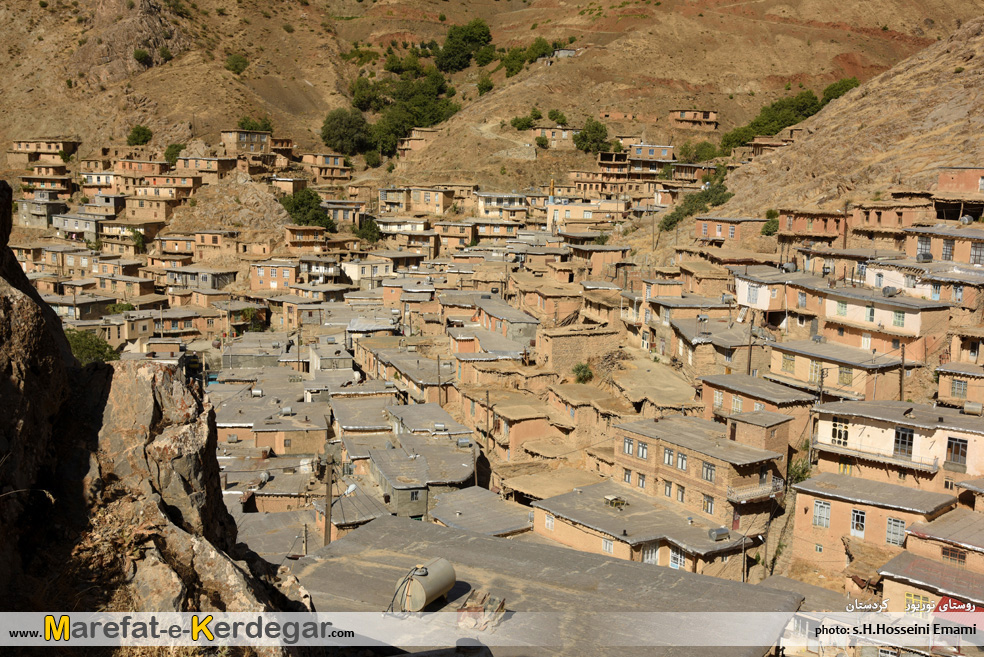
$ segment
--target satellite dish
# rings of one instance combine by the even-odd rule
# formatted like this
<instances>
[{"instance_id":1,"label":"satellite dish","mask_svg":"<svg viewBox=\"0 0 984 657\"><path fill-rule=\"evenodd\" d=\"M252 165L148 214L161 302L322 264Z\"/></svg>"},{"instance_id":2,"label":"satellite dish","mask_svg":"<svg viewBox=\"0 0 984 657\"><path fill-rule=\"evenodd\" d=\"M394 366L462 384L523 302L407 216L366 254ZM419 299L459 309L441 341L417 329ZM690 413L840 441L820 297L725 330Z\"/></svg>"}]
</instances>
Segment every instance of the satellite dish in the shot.
<instances>
[{"instance_id":1,"label":"satellite dish","mask_svg":"<svg viewBox=\"0 0 984 657\"><path fill-rule=\"evenodd\" d=\"M354 492L357 488L356 484L350 484L347 488L343 495L347 496Z\"/></svg>"}]
</instances>

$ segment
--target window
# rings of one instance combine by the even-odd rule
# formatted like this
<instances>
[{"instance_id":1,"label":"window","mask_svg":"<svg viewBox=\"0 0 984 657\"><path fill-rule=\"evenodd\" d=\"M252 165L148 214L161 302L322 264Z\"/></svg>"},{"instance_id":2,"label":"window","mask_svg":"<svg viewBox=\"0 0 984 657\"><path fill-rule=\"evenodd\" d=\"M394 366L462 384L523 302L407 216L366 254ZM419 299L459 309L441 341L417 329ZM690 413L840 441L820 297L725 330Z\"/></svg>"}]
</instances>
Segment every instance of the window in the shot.
<instances>
[{"instance_id":1,"label":"window","mask_svg":"<svg viewBox=\"0 0 984 657\"><path fill-rule=\"evenodd\" d=\"M727 363L732 363L733 361L734 349L727 349L723 351L724 355L725 361Z\"/></svg>"},{"instance_id":2,"label":"window","mask_svg":"<svg viewBox=\"0 0 984 657\"><path fill-rule=\"evenodd\" d=\"M893 326L898 327L904 327L905 321L905 315L904 311L893 311Z\"/></svg>"},{"instance_id":3,"label":"window","mask_svg":"<svg viewBox=\"0 0 984 657\"><path fill-rule=\"evenodd\" d=\"M805 308L807 304L807 296L805 292L797 292L797 308Z\"/></svg>"},{"instance_id":4,"label":"window","mask_svg":"<svg viewBox=\"0 0 984 657\"><path fill-rule=\"evenodd\" d=\"M851 385L853 382L853 368L846 366L839 366L838 371L838 383L841 385Z\"/></svg>"},{"instance_id":5,"label":"window","mask_svg":"<svg viewBox=\"0 0 984 657\"><path fill-rule=\"evenodd\" d=\"M965 566L966 558L966 551L955 548L943 547L941 550L942 562L960 566Z\"/></svg>"},{"instance_id":6,"label":"window","mask_svg":"<svg viewBox=\"0 0 984 657\"><path fill-rule=\"evenodd\" d=\"M917 242L917 254L929 254L931 251L931 241L930 237L926 236L919 236Z\"/></svg>"},{"instance_id":7,"label":"window","mask_svg":"<svg viewBox=\"0 0 984 657\"><path fill-rule=\"evenodd\" d=\"M646 476L641 473L637 473L637 484L640 489L645 489L646 485Z\"/></svg>"},{"instance_id":8,"label":"window","mask_svg":"<svg viewBox=\"0 0 984 657\"><path fill-rule=\"evenodd\" d=\"M963 302L963 295L964 289L963 285L953 285L953 301L958 302Z\"/></svg>"},{"instance_id":9,"label":"window","mask_svg":"<svg viewBox=\"0 0 984 657\"><path fill-rule=\"evenodd\" d=\"M951 396L958 398L966 398L968 382L964 380L955 379L951 381Z\"/></svg>"},{"instance_id":10,"label":"window","mask_svg":"<svg viewBox=\"0 0 984 657\"><path fill-rule=\"evenodd\" d=\"M713 516L714 510L714 498L708 495L703 495L702 508L703 512Z\"/></svg>"},{"instance_id":11,"label":"window","mask_svg":"<svg viewBox=\"0 0 984 657\"><path fill-rule=\"evenodd\" d=\"M823 367L822 366L822 362L815 360L810 360L810 366L808 378L808 383L819 383Z\"/></svg>"},{"instance_id":12,"label":"window","mask_svg":"<svg viewBox=\"0 0 984 657\"><path fill-rule=\"evenodd\" d=\"M916 279L914 275L908 274L904 278L904 287L911 288L915 287L916 283Z\"/></svg>"},{"instance_id":13,"label":"window","mask_svg":"<svg viewBox=\"0 0 984 657\"><path fill-rule=\"evenodd\" d=\"M875 322L875 309L873 305L867 305L865 311L865 318L867 322Z\"/></svg>"},{"instance_id":14,"label":"window","mask_svg":"<svg viewBox=\"0 0 984 657\"><path fill-rule=\"evenodd\" d=\"M624 469L623 472L623 479L624 483L631 483L631 479L632 471L628 469Z\"/></svg>"},{"instance_id":15,"label":"window","mask_svg":"<svg viewBox=\"0 0 984 657\"><path fill-rule=\"evenodd\" d=\"M705 221L702 224L702 235L707 237L708 233L708 225Z\"/></svg>"},{"instance_id":16,"label":"window","mask_svg":"<svg viewBox=\"0 0 984 657\"><path fill-rule=\"evenodd\" d=\"M970 260L970 264L984 264L984 242L973 242L971 246Z\"/></svg>"},{"instance_id":17,"label":"window","mask_svg":"<svg viewBox=\"0 0 984 657\"><path fill-rule=\"evenodd\" d=\"M832 419L832 444L838 446L846 446L848 441L848 425L846 419L834 416Z\"/></svg>"},{"instance_id":18,"label":"window","mask_svg":"<svg viewBox=\"0 0 984 657\"><path fill-rule=\"evenodd\" d=\"M685 488L678 484L676 489L677 493L677 501L681 502L681 503L685 501Z\"/></svg>"},{"instance_id":19,"label":"window","mask_svg":"<svg viewBox=\"0 0 984 657\"><path fill-rule=\"evenodd\" d=\"M818 527L829 528L830 518L830 503L825 501L815 500L814 504L813 525Z\"/></svg>"},{"instance_id":20,"label":"window","mask_svg":"<svg viewBox=\"0 0 984 657\"><path fill-rule=\"evenodd\" d=\"M968 440L949 437L947 442L946 461L950 463L957 464L966 465Z\"/></svg>"},{"instance_id":21,"label":"window","mask_svg":"<svg viewBox=\"0 0 984 657\"><path fill-rule=\"evenodd\" d=\"M907 592L905 595L905 603L907 612L921 616L925 616L927 612L931 607L930 599L928 597L913 593ZM912 609L912 613L908 611Z\"/></svg>"},{"instance_id":22,"label":"window","mask_svg":"<svg viewBox=\"0 0 984 657\"><path fill-rule=\"evenodd\" d=\"M823 551L823 546L820 544L815 544L815 552L818 553L822 553Z\"/></svg>"},{"instance_id":23,"label":"window","mask_svg":"<svg viewBox=\"0 0 984 657\"><path fill-rule=\"evenodd\" d=\"M640 441L638 444L637 454L638 458L644 459L648 459L648 445Z\"/></svg>"},{"instance_id":24,"label":"window","mask_svg":"<svg viewBox=\"0 0 984 657\"><path fill-rule=\"evenodd\" d=\"M864 538L865 526L865 511L856 509L852 509L851 531L851 535L860 538Z\"/></svg>"},{"instance_id":25,"label":"window","mask_svg":"<svg viewBox=\"0 0 984 657\"><path fill-rule=\"evenodd\" d=\"M287 448L291 446L291 439L287 439L285 438L283 442L284 447Z\"/></svg>"},{"instance_id":26,"label":"window","mask_svg":"<svg viewBox=\"0 0 984 657\"><path fill-rule=\"evenodd\" d=\"M836 314L839 316L846 316L847 312L847 306L846 302L842 301L838 301L836 307Z\"/></svg>"},{"instance_id":27,"label":"window","mask_svg":"<svg viewBox=\"0 0 984 657\"><path fill-rule=\"evenodd\" d=\"M911 459L913 450L913 429L905 427L896 427L893 450L893 455L900 458Z\"/></svg>"},{"instance_id":28,"label":"window","mask_svg":"<svg viewBox=\"0 0 984 657\"><path fill-rule=\"evenodd\" d=\"M732 395L732 413L738 413L742 412L743 399L736 395Z\"/></svg>"},{"instance_id":29,"label":"window","mask_svg":"<svg viewBox=\"0 0 984 657\"><path fill-rule=\"evenodd\" d=\"M624 438L623 443L623 449L624 453L629 455L633 454L634 450L633 446L634 442L631 438Z\"/></svg>"},{"instance_id":30,"label":"window","mask_svg":"<svg viewBox=\"0 0 984 657\"><path fill-rule=\"evenodd\" d=\"M613 554L613 541L610 539L602 539L602 549L604 553Z\"/></svg>"},{"instance_id":31,"label":"window","mask_svg":"<svg viewBox=\"0 0 984 657\"><path fill-rule=\"evenodd\" d=\"M782 361L781 368L783 372L793 373L795 369L795 356L791 354L782 353Z\"/></svg>"},{"instance_id":32,"label":"window","mask_svg":"<svg viewBox=\"0 0 984 657\"><path fill-rule=\"evenodd\" d=\"M946 477L944 480L944 486L945 490L954 490L955 486L955 483L952 477Z\"/></svg>"},{"instance_id":33,"label":"window","mask_svg":"<svg viewBox=\"0 0 984 657\"><path fill-rule=\"evenodd\" d=\"M849 459L845 457L842 457L839 462L838 467L838 474L842 474L844 475L851 476L853 467Z\"/></svg>"},{"instance_id":34,"label":"window","mask_svg":"<svg viewBox=\"0 0 984 657\"><path fill-rule=\"evenodd\" d=\"M715 409L720 409L723 405L723 391L719 390L715 390L713 398L713 405Z\"/></svg>"},{"instance_id":35,"label":"window","mask_svg":"<svg viewBox=\"0 0 984 657\"><path fill-rule=\"evenodd\" d=\"M758 297L758 285L749 285L748 290L747 296L749 304L753 304L757 303Z\"/></svg>"},{"instance_id":36,"label":"window","mask_svg":"<svg viewBox=\"0 0 984 657\"><path fill-rule=\"evenodd\" d=\"M736 227L732 224L729 228L729 238L734 239L735 237L736 231Z\"/></svg>"},{"instance_id":37,"label":"window","mask_svg":"<svg viewBox=\"0 0 984 657\"><path fill-rule=\"evenodd\" d=\"M765 410L765 408L764 404L759 402L755 402L754 405L754 411L761 411Z\"/></svg>"},{"instance_id":38,"label":"window","mask_svg":"<svg viewBox=\"0 0 984 657\"><path fill-rule=\"evenodd\" d=\"M664 448L664 464L672 466L674 463L674 451L668 448Z\"/></svg>"},{"instance_id":39,"label":"window","mask_svg":"<svg viewBox=\"0 0 984 657\"><path fill-rule=\"evenodd\" d=\"M943 242L942 254L941 259L944 260L952 260L955 242L953 239L944 239Z\"/></svg>"},{"instance_id":40,"label":"window","mask_svg":"<svg viewBox=\"0 0 984 657\"><path fill-rule=\"evenodd\" d=\"M714 483L715 479L716 469L715 465L707 462L703 462L702 467L702 478L706 481Z\"/></svg>"},{"instance_id":41,"label":"window","mask_svg":"<svg viewBox=\"0 0 984 657\"><path fill-rule=\"evenodd\" d=\"M903 520L895 518L887 518L886 544L902 546L905 538L905 524Z\"/></svg>"},{"instance_id":42,"label":"window","mask_svg":"<svg viewBox=\"0 0 984 657\"><path fill-rule=\"evenodd\" d=\"M419 491L413 490L415 491L410 491L410 501L419 501Z\"/></svg>"},{"instance_id":43,"label":"window","mask_svg":"<svg viewBox=\"0 0 984 657\"><path fill-rule=\"evenodd\" d=\"M683 471L687 471L687 455L683 453L678 453L677 458L677 468Z\"/></svg>"},{"instance_id":44,"label":"window","mask_svg":"<svg viewBox=\"0 0 984 657\"><path fill-rule=\"evenodd\" d=\"M671 545L670 548L670 568L679 569L685 568L686 563L685 558L685 554L682 549Z\"/></svg>"},{"instance_id":45,"label":"window","mask_svg":"<svg viewBox=\"0 0 984 657\"><path fill-rule=\"evenodd\" d=\"M668 481L664 481L664 494L667 498L672 496L672 483Z\"/></svg>"}]
</instances>

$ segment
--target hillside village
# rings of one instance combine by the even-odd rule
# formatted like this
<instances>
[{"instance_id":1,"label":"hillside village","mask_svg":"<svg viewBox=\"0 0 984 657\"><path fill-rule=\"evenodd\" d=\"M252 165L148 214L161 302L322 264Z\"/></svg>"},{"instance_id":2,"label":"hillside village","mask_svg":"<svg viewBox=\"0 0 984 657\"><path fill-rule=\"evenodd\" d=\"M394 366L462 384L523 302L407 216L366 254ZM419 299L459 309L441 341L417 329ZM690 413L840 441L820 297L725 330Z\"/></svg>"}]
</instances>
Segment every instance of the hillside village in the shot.
<instances>
[{"instance_id":1,"label":"hillside village","mask_svg":"<svg viewBox=\"0 0 984 657\"><path fill-rule=\"evenodd\" d=\"M321 609L380 610L393 592L374 547L413 557L452 548L479 583L508 603L519 580L540 578L536 565L563 558L580 568L604 567L634 597L641 577L696 586L693 574L718 578L720 610L741 610L731 593L779 610L840 611L850 600L884 604L888 611L930 613L946 605L984 606L984 165L953 153L922 188L900 185L835 209L787 204L742 216L718 210L726 195L694 213L688 201L809 137L795 124L773 135L755 135L725 157L694 161L673 144L647 143L638 130L616 135L594 154L595 164L529 190L495 189L468 179L427 179L396 187L359 174L345 153L302 150L278 131L228 126L213 145L198 139L169 154L154 145L91 144L77 137L22 134L9 143L7 165L20 171L10 248L34 288L61 319L77 356L167 365L206 395L214 413L223 500L239 526L239 539L273 564L286 563ZM584 127L541 118L520 132L531 149L571 150ZM661 119L696 140L720 133L716 108L675 110ZM397 144L399 173L408 180L440 130L417 127ZM497 582L495 567L511 549L530 568ZM360 598L336 585L349 571L366 578ZM632 125L637 117L604 107L597 121ZM466 549L455 536L478 536Z\"/></svg>"}]
</instances>

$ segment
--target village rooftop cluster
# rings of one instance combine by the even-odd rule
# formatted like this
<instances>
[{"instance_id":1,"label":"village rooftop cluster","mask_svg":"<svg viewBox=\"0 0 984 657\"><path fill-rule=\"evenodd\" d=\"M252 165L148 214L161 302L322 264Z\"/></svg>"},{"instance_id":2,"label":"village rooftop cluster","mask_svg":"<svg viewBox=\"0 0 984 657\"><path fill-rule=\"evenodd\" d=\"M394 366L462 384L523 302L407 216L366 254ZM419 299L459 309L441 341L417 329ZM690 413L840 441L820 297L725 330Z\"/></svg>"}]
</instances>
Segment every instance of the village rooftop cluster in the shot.
<instances>
[{"instance_id":1,"label":"village rooftop cluster","mask_svg":"<svg viewBox=\"0 0 984 657\"><path fill-rule=\"evenodd\" d=\"M717 611L841 611L851 599L931 615L945 605L984 605L984 228L984 167L943 167L934 189L899 189L839 211L779 207L774 254L745 249L767 220L763 217L697 216L692 235L678 235L672 265L643 264L618 238L625 226L678 204L715 166L678 162L673 148L626 138L620 152L601 152L592 171L572 171L569 180L522 192L489 190L459 180L383 189L357 181L339 153L295 153L292 141L263 131L227 130L214 151L180 155L173 167L151 148L87 146L68 138L15 140L7 154L9 164L26 168L15 223L37 237L10 243L26 274L68 328L96 334L124 358L169 363L202 383L215 412L222 491L245 543L267 559L290 567L322 610L381 611L392 595L396 574L430 556L447 556L468 579L515 610L570 610L578 601L668 611L700 594ZM279 197L314 188L340 232L289 223L274 230L229 227L171 230L173 214L210 187L239 176ZM529 136L548 138L551 148L568 148L576 129L536 127ZM678 119L701 131L716 124L716 112L680 112ZM433 132L419 128L399 146L405 158L425 147ZM750 143L752 157L797 139L791 128L783 136ZM372 243L355 234L372 221L380 237ZM808 617L795 631L814 636ZM900 653L885 645L878 657Z\"/></svg>"}]
</instances>

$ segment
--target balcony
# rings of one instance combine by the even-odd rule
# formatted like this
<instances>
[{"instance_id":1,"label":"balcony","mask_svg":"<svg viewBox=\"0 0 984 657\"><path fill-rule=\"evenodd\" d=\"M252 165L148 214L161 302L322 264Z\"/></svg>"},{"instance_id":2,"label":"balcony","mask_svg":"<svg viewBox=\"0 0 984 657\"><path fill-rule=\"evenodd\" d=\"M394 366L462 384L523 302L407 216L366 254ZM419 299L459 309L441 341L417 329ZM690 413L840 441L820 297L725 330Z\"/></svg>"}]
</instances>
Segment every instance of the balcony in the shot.
<instances>
[{"instance_id":1,"label":"balcony","mask_svg":"<svg viewBox=\"0 0 984 657\"><path fill-rule=\"evenodd\" d=\"M812 449L842 455L855 457L860 459L882 463L908 469L934 473L939 470L938 456L931 459L927 458L903 455L897 455L866 451L850 447L821 442L814 436L811 442Z\"/></svg>"},{"instance_id":2,"label":"balcony","mask_svg":"<svg viewBox=\"0 0 984 657\"><path fill-rule=\"evenodd\" d=\"M729 486L727 490L727 498L730 502L739 503L745 503L774 497L785 492L785 483L783 479L779 477L773 477L771 481L766 483L746 486L733 487Z\"/></svg>"}]
</instances>

